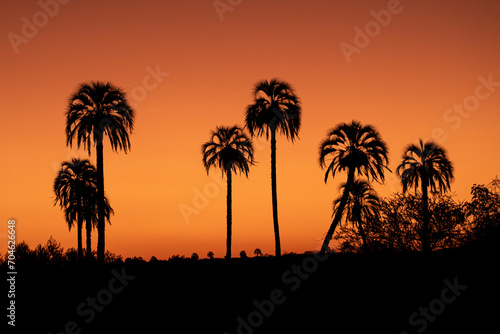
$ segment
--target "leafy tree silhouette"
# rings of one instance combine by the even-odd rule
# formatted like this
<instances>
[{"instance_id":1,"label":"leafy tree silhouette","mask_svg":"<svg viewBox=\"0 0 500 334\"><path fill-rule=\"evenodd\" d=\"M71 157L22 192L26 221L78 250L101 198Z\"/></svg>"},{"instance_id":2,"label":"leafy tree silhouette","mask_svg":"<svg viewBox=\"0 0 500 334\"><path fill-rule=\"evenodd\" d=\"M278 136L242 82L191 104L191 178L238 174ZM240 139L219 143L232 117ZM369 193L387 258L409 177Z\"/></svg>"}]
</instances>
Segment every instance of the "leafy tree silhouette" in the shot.
<instances>
[{"instance_id":1,"label":"leafy tree silhouette","mask_svg":"<svg viewBox=\"0 0 500 334\"><path fill-rule=\"evenodd\" d=\"M438 144L432 141L424 142L419 139L419 145L411 144L406 147L402 156L402 161L396 171L401 180L403 187L403 194L407 192L408 188L414 188L416 194L420 183L422 195L423 207L422 250L425 253L430 251L429 232L429 204L428 193L429 187L432 192L444 193L450 189L450 182L453 181L453 165L448 158L446 150Z\"/></svg>"},{"instance_id":2,"label":"leafy tree silhouette","mask_svg":"<svg viewBox=\"0 0 500 334\"><path fill-rule=\"evenodd\" d=\"M321 253L325 253L328 249L329 243L332 237L336 227L340 221L350 193L356 175L365 175L378 182L384 182L384 170L388 168L388 151L387 146L376 129L370 125L363 125L357 121L353 121L349 124L345 123L341 123L328 131L326 139L321 142L319 149L319 162L321 167L326 169L324 180L326 184L329 174L331 174L333 178L337 172L341 172L346 170L348 175L342 196L330 227L325 238L321 249Z\"/></svg>"},{"instance_id":3,"label":"leafy tree silhouette","mask_svg":"<svg viewBox=\"0 0 500 334\"><path fill-rule=\"evenodd\" d=\"M248 178L249 167L255 163L253 157L254 151L252 142L244 131L237 126L227 127L221 126L212 131L210 140L202 145L203 164L208 174L211 167L218 167L222 172L222 176L226 175L227 179L227 226L226 259L231 259L232 217L232 172L237 172L244 173Z\"/></svg>"},{"instance_id":4,"label":"leafy tree silhouette","mask_svg":"<svg viewBox=\"0 0 500 334\"><path fill-rule=\"evenodd\" d=\"M207 257L210 259L214 259L214 253L211 251L210 250L207 254Z\"/></svg>"},{"instance_id":5,"label":"leafy tree silhouette","mask_svg":"<svg viewBox=\"0 0 500 334\"><path fill-rule=\"evenodd\" d=\"M500 193L496 192L497 188L496 187L495 180L487 186L474 184L471 190L472 197L471 202L467 203L465 208L465 212L469 220L468 237L470 241L479 240L485 240L490 239L496 243L498 238L500 235Z\"/></svg>"},{"instance_id":6,"label":"leafy tree silhouette","mask_svg":"<svg viewBox=\"0 0 500 334\"><path fill-rule=\"evenodd\" d=\"M254 251L254 255L258 257L261 257L263 255L261 250L259 249L261 248L256 248Z\"/></svg>"},{"instance_id":7,"label":"leafy tree silhouette","mask_svg":"<svg viewBox=\"0 0 500 334\"><path fill-rule=\"evenodd\" d=\"M104 135L108 136L113 151L123 150L126 154L130 147L129 135L133 130L135 112L128 103L125 92L108 82L94 81L80 85L75 93L70 97L66 113L66 129L67 145L71 147L75 139L79 148L82 144L91 155L91 145L95 146L96 153L98 206L98 220L97 224L98 236L97 257L99 263L104 263L105 257L105 206L103 160L103 145Z\"/></svg>"},{"instance_id":8,"label":"leafy tree silhouette","mask_svg":"<svg viewBox=\"0 0 500 334\"><path fill-rule=\"evenodd\" d=\"M267 139L271 138L271 174L272 192L273 222L275 238L275 254L278 258L281 254L281 247L279 231L277 200L276 161L276 132L278 131L293 142L298 135L301 123L301 104L292 87L287 83L274 78L269 81L264 80L257 83L254 88L254 102L246 108L246 126L249 130L252 136L260 136L265 133Z\"/></svg>"},{"instance_id":9,"label":"leafy tree silhouette","mask_svg":"<svg viewBox=\"0 0 500 334\"><path fill-rule=\"evenodd\" d=\"M97 221L97 174L95 168L88 159L82 159L73 158L72 160L63 162L54 181L53 188L55 195L54 205L59 204L64 211L64 215L70 231L76 221L77 225L78 235L78 256L80 260L83 256L82 239L82 233L83 221L86 220L86 255L88 259L92 256L91 245L91 232ZM110 206L106 197L104 210L106 219L109 221L110 215L113 214L113 210Z\"/></svg>"}]
</instances>

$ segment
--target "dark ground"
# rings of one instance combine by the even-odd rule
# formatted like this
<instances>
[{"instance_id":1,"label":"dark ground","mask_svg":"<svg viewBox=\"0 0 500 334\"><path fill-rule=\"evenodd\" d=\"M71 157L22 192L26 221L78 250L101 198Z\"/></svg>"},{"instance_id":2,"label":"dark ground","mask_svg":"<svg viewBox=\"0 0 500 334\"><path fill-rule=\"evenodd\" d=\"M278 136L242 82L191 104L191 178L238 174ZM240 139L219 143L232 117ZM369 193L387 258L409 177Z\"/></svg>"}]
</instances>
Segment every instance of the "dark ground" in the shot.
<instances>
[{"instance_id":1,"label":"dark ground","mask_svg":"<svg viewBox=\"0 0 500 334\"><path fill-rule=\"evenodd\" d=\"M134 261L100 267L94 265L57 267L53 266L26 266L18 268L16 287L16 331L22 333L274 333L399 333L403 331L431 333L498 333L500 325L499 251L493 246L486 249L479 247L434 253L429 256L418 254L380 254L362 255L332 254L322 263L309 254L283 256L280 260L270 257L235 259L229 262L220 259L192 261L188 260L148 262ZM421 307L429 308L430 303L438 315L429 314L431 321L420 315L415 316L413 326L409 322L409 317ZM445 291L444 296L450 303L442 302L443 290L448 287L444 281L462 286L458 291L458 296L451 291ZM87 298L97 298L108 305L97 305L99 312L91 310ZM112 278L125 273L126 286ZM263 311L258 311L254 301L265 306ZM278 305L269 301L271 292ZM93 311L96 316L90 320Z\"/></svg>"}]
</instances>

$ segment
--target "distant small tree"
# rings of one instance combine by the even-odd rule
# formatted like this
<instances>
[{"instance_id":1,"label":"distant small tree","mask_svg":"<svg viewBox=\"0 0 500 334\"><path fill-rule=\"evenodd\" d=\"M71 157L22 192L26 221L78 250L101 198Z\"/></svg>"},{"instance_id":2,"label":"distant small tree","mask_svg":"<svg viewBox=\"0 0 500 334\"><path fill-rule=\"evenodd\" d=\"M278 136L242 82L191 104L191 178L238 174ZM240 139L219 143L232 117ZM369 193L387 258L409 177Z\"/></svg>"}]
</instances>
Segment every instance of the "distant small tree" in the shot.
<instances>
[{"instance_id":1,"label":"distant small tree","mask_svg":"<svg viewBox=\"0 0 500 334\"><path fill-rule=\"evenodd\" d=\"M243 250L242 250L239 255L240 255L240 258L245 259L247 258L247 255L245 251Z\"/></svg>"},{"instance_id":2,"label":"distant small tree","mask_svg":"<svg viewBox=\"0 0 500 334\"><path fill-rule=\"evenodd\" d=\"M195 261L199 259L199 255L195 252L193 254L192 252L191 259L191 260L195 260Z\"/></svg>"},{"instance_id":3,"label":"distant small tree","mask_svg":"<svg viewBox=\"0 0 500 334\"><path fill-rule=\"evenodd\" d=\"M210 250L207 254L207 257L210 259L214 259L214 253L211 251Z\"/></svg>"},{"instance_id":4,"label":"distant small tree","mask_svg":"<svg viewBox=\"0 0 500 334\"><path fill-rule=\"evenodd\" d=\"M261 250L258 248L257 247L254 251L254 255L258 257L261 257L263 255Z\"/></svg>"}]
</instances>

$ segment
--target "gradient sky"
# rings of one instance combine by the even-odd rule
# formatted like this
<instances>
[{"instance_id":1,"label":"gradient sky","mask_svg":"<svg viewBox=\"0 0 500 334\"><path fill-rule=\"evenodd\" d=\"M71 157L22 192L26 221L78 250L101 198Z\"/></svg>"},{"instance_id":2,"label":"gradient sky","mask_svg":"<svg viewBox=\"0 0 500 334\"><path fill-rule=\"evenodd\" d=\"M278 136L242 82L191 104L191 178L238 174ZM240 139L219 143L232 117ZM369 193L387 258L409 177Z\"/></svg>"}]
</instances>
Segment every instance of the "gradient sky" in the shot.
<instances>
[{"instance_id":1,"label":"gradient sky","mask_svg":"<svg viewBox=\"0 0 500 334\"><path fill-rule=\"evenodd\" d=\"M107 80L125 89L137 113L130 154L113 153L107 143L104 153L105 190L115 213L106 233L106 248L125 257L132 256L167 258L175 254L189 255L195 251L203 258L210 249L218 257L225 256L225 182L215 169L207 176L201 162L201 145L217 125L243 125L245 107L252 102L252 88L258 80L276 77L291 83L303 104L303 119L298 141L293 144L282 137L277 138L277 170L279 217L283 251L301 252L318 249L331 221L331 203L338 194L338 184L347 178L342 174L325 185L318 161L317 147L329 128L354 119L376 126L390 148L390 169L395 170L405 146L420 139L435 139L446 147L455 166L456 179L451 188L458 200L467 200L473 183L487 183L499 173L500 67L500 4L497 0L465 1L402 0L398 5L396 1L246 0L219 14L213 3L228 4L228 0L155 1L151 0L68 1L55 7L55 0L46 0L51 15L45 14L38 1L0 0L0 90L2 98L0 133L1 176L0 211L6 233L8 219L16 218L18 241L25 240L33 247L53 236L66 247L76 247L76 229L69 232L59 207L53 205L52 184L60 163L73 157L87 158L86 152L65 147L65 110L69 96L82 81ZM270 174L270 144L264 139L255 139L257 165L251 169L248 180L243 176L233 177L233 255L245 250L250 255L257 246L265 253L274 254ZM393 175L387 175L387 184L374 186L382 197L402 189ZM383 26L375 22L373 14L390 9L394 12ZM184 220L179 207L199 207L198 213ZM347 44L358 49L347 58L342 50ZM355 36L368 27L368 40ZM194 194L208 192L209 198L205 202ZM0 230L2 250L7 236ZM29 24L34 22L40 26L30 30ZM93 234L94 248L98 236ZM95 163L94 150L90 158Z\"/></svg>"}]
</instances>

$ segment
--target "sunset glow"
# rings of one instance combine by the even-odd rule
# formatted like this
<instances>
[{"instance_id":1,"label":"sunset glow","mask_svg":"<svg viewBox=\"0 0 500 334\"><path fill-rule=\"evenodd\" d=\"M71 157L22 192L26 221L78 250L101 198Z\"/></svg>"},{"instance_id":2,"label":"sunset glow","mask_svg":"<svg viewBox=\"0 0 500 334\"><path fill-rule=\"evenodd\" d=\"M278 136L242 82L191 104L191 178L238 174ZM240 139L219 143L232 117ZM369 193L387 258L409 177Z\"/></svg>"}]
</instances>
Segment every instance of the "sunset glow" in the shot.
<instances>
[{"instance_id":1,"label":"sunset glow","mask_svg":"<svg viewBox=\"0 0 500 334\"><path fill-rule=\"evenodd\" d=\"M115 213L106 229L106 249L123 256L166 259L175 254L189 256L195 251L202 259L211 250L218 257L224 257L226 233L226 185L219 169L204 170L200 148L217 126L245 125L245 109L253 100L252 90L257 81L276 77L291 84L302 102L302 126L294 143L279 134L277 138L277 190L282 252L300 252L319 249L332 219L332 200L339 195L338 186L348 177L344 172L324 184L324 172L318 163L318 147L329 129L341 122L357 121L375 126L389 147L389 167L394 173L407 144L433 139L447 149L455 170L451 191L458 200L469 200L472 184L487 184L499 173L500 71L500 4L493 0L469 1L396 0L385 1L240 1L238 5L216 6L217 1L28 1L2 0L0 4L0 31L3 38L0 51L2 106L0 153L2 157L0 207L3 228L0 243L4 254L7 220L16 219L18 241L25 240L33 247L52 236L66 248L76 247L76 230L69 231L60 207L54 205L53 182L61 163L74 157L88 158L87 151L67 147L64 129L68 99L81 83L93 80L109 81L124 90L136 113L135 127L131 137L131 151L114 153L105 138L104 153L105 192ZM256 163L247 175L232 175L233 257L243 250L251 256L256 248L273 255L274 245L271 194L270 144L265 137L253 137ZM402 189L395 174L387 173L385 185L373 184L380 196L387 196ZM98 231L94 231L92 243L96 248ZM89 159L95 164L95 147Z\"/></svg>"}]
</instances>

